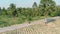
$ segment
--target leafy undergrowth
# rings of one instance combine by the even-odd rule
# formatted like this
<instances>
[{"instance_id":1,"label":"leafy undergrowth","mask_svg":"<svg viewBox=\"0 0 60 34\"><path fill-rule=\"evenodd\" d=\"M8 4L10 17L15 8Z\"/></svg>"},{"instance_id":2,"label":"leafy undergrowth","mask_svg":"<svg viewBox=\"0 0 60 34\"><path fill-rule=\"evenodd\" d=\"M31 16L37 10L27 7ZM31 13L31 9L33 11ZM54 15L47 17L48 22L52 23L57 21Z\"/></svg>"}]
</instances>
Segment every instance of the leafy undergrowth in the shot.
<instances>
[{"instance_id":1,"label":"leafy undergrowth","mask_svg":"<svg viewBox=\"0 0 60 34\"><path fill-rule=\"evenodd\" d=\"M34 21L46 18L43 16L32 17L28 17L28 18L24 16L15 17L9 16L0 16L0 28L5 27L12 26L13 25L25 23L27 20L27 22ZM49 16L48 15L48 17L49 17Z\"/></svg>"},{"instance_id":2,"label":"leafy undergrowth","mask_svg":"<svg viewBox=\"0 0 60 34\"><path fill-rule=\"evenodd\" d=\"M29 19L30 18L26 18L25 16L16 17L6 16L0 16L0 28L9 26L19 24L25 23L23 22L27 21L28 23ZM43 19L45 17L36 16L38 17L35 17L31 18L31 21Z\"/></svg>"},{"instance_id":3,"label":"leafy undergrowth","mask_svg":"<svg viewBox=\"0 0 60 34\"><path fill-rule=\"evenodd\" d=\"M17 17L13 18L14 17L0 17L0 27L5 27L17 24L20 24L24 22L25 20L25 19Z\"/></svg>"}]
</instances>

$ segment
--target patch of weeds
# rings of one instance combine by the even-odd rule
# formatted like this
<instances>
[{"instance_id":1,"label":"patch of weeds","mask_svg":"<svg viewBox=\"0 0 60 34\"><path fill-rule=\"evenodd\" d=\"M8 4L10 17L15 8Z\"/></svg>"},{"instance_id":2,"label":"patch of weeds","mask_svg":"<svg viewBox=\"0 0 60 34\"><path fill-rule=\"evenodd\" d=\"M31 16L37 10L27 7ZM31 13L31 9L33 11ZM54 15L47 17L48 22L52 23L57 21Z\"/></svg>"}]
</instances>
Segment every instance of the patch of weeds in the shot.
<instances>
[{"instance_id":1,"label":"patch of weeds","mask_svg":"<svg viewBox=\"0 0 60 34\"><path fill-rule=\"evenodd\" d=\"M0 27L4 27L8 26L8 23L5 21L0 21Z\"/></svg>"}]
</instances>

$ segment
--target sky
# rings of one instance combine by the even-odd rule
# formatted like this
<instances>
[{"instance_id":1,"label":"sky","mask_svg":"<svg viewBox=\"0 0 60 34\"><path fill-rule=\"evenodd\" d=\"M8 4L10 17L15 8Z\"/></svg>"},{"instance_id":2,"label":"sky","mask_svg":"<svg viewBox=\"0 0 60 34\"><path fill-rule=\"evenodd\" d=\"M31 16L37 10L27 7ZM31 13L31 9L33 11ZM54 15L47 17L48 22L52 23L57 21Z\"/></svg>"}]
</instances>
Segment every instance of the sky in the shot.
<instances>
[{"instance_id":1,"label":"sky","mask_svg":"<svg viewBox=\"0 0 60 34\"><path fill-rule=\"evenodd\" d=\"M14 3L17 7L31 7L35 1L36 2L37 2L38 5L40 2L40 0L0 0L0 6L1 8L5 7L5 8L9 7L10 3ZM60 6L60 0L54 0L58 6L59 4Z\"/></svg>"}]
</instances>

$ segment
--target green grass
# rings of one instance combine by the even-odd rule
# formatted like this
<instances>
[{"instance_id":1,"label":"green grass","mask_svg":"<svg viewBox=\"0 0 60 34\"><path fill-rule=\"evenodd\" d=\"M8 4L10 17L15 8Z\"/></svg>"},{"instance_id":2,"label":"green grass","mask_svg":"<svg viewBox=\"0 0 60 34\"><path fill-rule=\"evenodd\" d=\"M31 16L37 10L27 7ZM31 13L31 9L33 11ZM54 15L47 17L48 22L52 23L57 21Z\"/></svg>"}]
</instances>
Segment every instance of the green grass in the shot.
<instances>
[{"instance_id":1,"label":"green grass","mask_svg":"<svg viewBox=\"0 0 60 34\"><path fill-rule=\"evenodd\" d=\"M30 21L28 17L27 19L25 16L16 17L6 16L0 16L0 27L5 27L13 25L20 24L24 23L25 21L29 22ZM39 20L45 18L44 16L39 16L35 17L31 17L31 21Z\"/></svg>"},{"instance_id":2,"label":"green grass","mask_svg":"<svg viewBox=\"0 0 60 34\"><path fill-rule=\"evenodd\" d=\"M1 16L0 17L0 27L5 27L17 24L21 24L21 23L25 22L25 19L18 17L13 18L13 17Z\"/></svg>"}]
</instances>

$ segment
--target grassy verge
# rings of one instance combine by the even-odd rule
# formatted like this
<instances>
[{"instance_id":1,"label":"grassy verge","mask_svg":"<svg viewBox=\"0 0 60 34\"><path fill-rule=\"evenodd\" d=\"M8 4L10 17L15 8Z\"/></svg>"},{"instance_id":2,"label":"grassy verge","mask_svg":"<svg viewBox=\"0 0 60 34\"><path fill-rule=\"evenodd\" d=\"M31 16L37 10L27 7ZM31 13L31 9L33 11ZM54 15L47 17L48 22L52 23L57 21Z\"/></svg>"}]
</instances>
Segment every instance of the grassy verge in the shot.
<instances>
[{"instance_id":1,"label":"grassy verge","mask_svg":"<svg viewBox=\"0 0 60 34\"><path fill-rule=\"evenodd\" d=\"M21 24L21 23L25 22L25 19L18 17L12 18L14 17L8 17L4 16L6 17L0 16L0 27L5 27L17 24Z\"/></svg>"},{"instance_id":2,"label":"grassy verge","mask_svg":"<svg viewBox=\"0 0 60 34\"><path fill-rule=\"evenodd\" d=\"M23 17L25 16L17 17L14 18L10 16L0 16L0 27L5 27L17 24L21 24L25 22L25 21L29 21L29 18ZM30 18L33 20L30 21L39 20L45 18L44 16L36 16L38 17L34 17Z\"/></svg>"}]
</instances>

